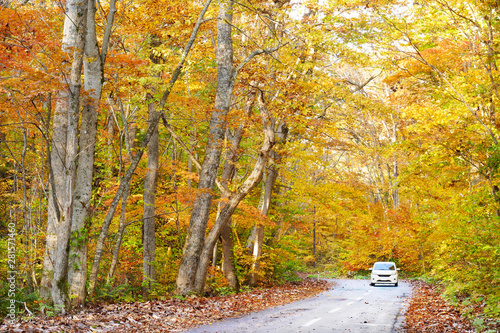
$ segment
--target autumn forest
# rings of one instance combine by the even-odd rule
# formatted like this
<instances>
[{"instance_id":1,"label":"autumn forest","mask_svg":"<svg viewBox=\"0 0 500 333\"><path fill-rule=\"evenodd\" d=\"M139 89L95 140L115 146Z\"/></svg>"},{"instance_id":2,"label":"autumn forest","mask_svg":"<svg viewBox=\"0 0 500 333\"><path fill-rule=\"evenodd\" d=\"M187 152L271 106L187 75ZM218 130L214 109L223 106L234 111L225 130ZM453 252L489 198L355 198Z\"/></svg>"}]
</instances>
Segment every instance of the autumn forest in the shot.
<instances>
[{"instance_id":1,"label":"autumn forest","mask_svg":"<svg viewBox=\"0 0 500 333\"><path fill-rule=\"evenodd\" d=\"M478 306L483 317L500 317L500 70L500 3L495 0L237 0L2 0L0 8L0 301L16 298L17 311L63 312L94 302L126 302L192 295L218 295L294 281L301 272L361 278L375 261L395 261L405 277L440 283L449 300Z\"/></svg>"}]
</instances>

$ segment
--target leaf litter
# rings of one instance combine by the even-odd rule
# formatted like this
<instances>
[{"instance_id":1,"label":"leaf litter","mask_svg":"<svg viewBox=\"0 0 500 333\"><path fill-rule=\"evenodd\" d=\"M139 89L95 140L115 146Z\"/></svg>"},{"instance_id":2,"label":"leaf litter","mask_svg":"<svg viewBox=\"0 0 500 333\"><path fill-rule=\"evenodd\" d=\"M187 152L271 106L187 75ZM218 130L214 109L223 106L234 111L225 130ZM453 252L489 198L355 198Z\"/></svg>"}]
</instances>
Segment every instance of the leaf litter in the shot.
<instances>
[{"instance_id":1,"label":"leaf litter","mask_svg":"<svg viewBox=\"0 0 500 333\"><path fill-rule=\"evenodd\" d=\"M403 327L405 333L443 333L447 332L462 333L476 332L469 321L463 317L458 309L447 302L440 294L437 286L421 281L411 281L412 285L412 295L409 299L409 305L405 313L405 321Z\"/></svg>"},{"instance_id":2,"label":"leaf litter","mask_svg":"<svg viewBox=\"0 0 500 333\"><path fill-rule=\"evenodd\" d=\"M64 315L52 317L43 316L20 320L12 324L5 320L0 324L0 331L4 331L16 333L27 332L39 333L52 332L125 332L129 333L138 332L181 332L191 328L216 322L231 317L237 317L264 309L281 305L302 299L309 298L329 289L329 283L323 280L305 279L299 282L286 284L265 289L256 289L246 292L233 295L209 297L188 297L183 300L174 298L166 300L157 300L120 304L92 305L86 308L71 311Z\"/></svg>"},{"instance_id":3,"label":"leaf litter","mask_svg":"<svg viewBox=\"0 0 500 333\"><path fill-rule=\"evenodd\" d=\"M258 289L233 295L209 297L188 297L183 300L174 298L166 300L156 300L141 302L114 304L99 304L72 311L64 315L52 317L42 316L23 319L11 324L4 319L0 326L0 331L17 333L25 332L34 333L57 332L131 332L180 332L203 325L210 324L227 318L238 317L269 308L312 297L329 289L332 285L324 280L304 279L299 282L263 289ZM420 281L411 281L413 290L405 316L403 333L442 333L446 332L461 333L476 332L469 321L462 316L457 308L447 303L434 285Z\"/></svg>"}]
</instances>

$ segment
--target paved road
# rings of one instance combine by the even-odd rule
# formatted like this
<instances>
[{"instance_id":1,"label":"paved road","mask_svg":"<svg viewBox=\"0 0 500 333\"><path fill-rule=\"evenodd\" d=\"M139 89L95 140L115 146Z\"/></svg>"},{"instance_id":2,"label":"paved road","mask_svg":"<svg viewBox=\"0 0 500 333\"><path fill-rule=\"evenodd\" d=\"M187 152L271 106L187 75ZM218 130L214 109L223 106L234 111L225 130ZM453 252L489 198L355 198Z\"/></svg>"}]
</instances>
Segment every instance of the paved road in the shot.
<instances>
[{"instance_id":1,"label":"paved road","mask_svg":"<svg viewBox=\"0 0 500 333\"><path fill-rule=\"evenodd\" d=\"M398 287L378 285L371 287L368 280L331 280L336 283L333 288L313 298L258 312L239 318L230 319L188 331L190 333L214 332L223 333L263 333L268 332L277 333L306 332L322 333L333 332L368 332L375 333L398 332L403 318L403 302L410 292L410 285L401 280Z\"/></svg>"}]
</instances>

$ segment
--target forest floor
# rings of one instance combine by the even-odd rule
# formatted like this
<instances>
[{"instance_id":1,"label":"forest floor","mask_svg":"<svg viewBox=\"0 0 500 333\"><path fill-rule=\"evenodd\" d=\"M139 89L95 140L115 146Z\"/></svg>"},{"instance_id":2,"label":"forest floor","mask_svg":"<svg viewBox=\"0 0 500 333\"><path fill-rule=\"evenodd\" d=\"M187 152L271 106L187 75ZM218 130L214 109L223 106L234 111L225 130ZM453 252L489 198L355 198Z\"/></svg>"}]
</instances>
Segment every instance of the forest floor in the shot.
<instances>
[{"instance_id":1,"label":"forest floor","mask_svg":"<svg viewBox=\"0 0 500 333\"><path fill-rule=\"evenodd\" d=\"M181 332L190 328L212 323L227 318L240 316L253 312L314 296L333 287L325 280L304 279L299 282L287 284L266 289L257 289L239 294L206 298L190 297L183 299L171 299L163 301L152 301L121 304L93 305L83 309L73 311L63 316L27 318L11 324L4 319L0 326L0 331L15 332L128 332ZM456 309L445 302L434 286L423 282L414 281L412 295L408 300L408 305L405 315L404 332L413 333L429 333L454 332L459 333L476 332L468 321L464 319ZM490 326L491 332L499 332L500 327Z\"/></svg>"},{"instance_id":2,"label":"forest floor","mask_svg":"<svg viewBox=\"0 0 500 333\"><path fill-rule=\"evenodd\" d=\"M412 294L408 301L408 306L405 313L404 332L409 333L433 333L452 332L457 333L480 332L486 332L493 333L500 332L500 322L493 320L483 320L478 330L473 327L470 320L468 320L462 316L458 308L449 304L440 294L438 286L420 281L409 281L412 285ZM480 313L482 309L478 307L468 309L474 313Z\"/></svg>"},{"instance_id":3,"label":"forest floor","mask_svg":"<svg viewBox=\"0 0 500 333\"><path fill-rule=\"evenodd\" d=\"M4 331L16 333L25 332L35 333L48 332L128 332L181 332L190 328L212 323L227 318L239 316L314 296L331 288L330 284L324 280L304 279L299 282L263 289L257 289L233 295L209 297L188 297L182 300L174 298L162 301L152 301L128 303L124 304L92 305L83 309L72 311L62 316L46 317L38 317L15 322L11 324L4 319L0 326L0 332Z\"/></svg>"}]
</instances>

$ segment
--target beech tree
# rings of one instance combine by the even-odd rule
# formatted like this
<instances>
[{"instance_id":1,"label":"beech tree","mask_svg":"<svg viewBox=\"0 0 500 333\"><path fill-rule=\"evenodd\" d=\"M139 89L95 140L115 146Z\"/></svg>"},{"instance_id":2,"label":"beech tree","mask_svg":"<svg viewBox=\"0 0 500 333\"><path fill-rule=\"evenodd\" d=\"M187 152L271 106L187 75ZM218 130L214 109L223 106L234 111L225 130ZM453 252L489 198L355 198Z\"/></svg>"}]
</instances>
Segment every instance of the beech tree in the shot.
<instances>
[{"instance_id":1,"label":"beech tree","mask_svg":"<svg viewBox=\"0 0 500 333\"><path fill-rule=\"evenodd\" d=\"M233 0L220 0L219 5L219 18L217 26L217 56L218 68L217 89L214 110L211 117L209 137L201 170L198 185L199 192L194 203L187 236L176 284L176 292L185 295L195 290L194 281L203 245L204 237L213 195L212 192L214 188L222 150L221 142L223 141L226 127L226 118L229 111L234 84L233 49L231 32L232 32Z\"/></svg>"},{"instance_id":2,"label":"beech tree","mask_svg":"<svg viewBox=\"0 0 500 333\"><path fill-rule=\"evenodd\" d=\"M120 181L120 185L114 197L101 228L97 242L96 249L91 271L89 288L91 294L95 291L97 276L101 260L105 240L108 234L109 227L117 206L121 197L130 184L131 179L152 136L156 133L158 124L160 120L166 103L175 83L179 77L190 50L194 43L197 34L203 21L203 18L211 3L211 0L207 0L199 15L190 37L174 70L172 75L162 96L158 103L157 112L151 113L156 117L150 120L147 131L142 141L139 149L134 156L124 176Z\"/></svg>"},{"instance_id":3,"label":"beech tree","mask_svg":"<svg viewBox=\"0 0 500 333\"><path fill-rule=\"evenodd\" d=\"M44 263L44 278L42 282L42 292L46 297L50 296L55 304L62 312L69 301L67 292L68 252L71 230L73 195L75 184L76 163L78 148L78 133L80 98L81 76L85 43L88 5L86 1L68 1L66 7L67 15L65 21L62 48L68 54L70 67L66 75L65 89L60 92L54 113L50 171L53 176L49 189L49 208L47 228L47 242Z\"/></svg>"},{"instance_id":4,"label":"beech tree","mask_svg":"<svg viewBox=\"0 0 500 333\"><path fill-rule=\"evenodd\" d=\"M72 306L82 305L86 297L87 265L88 227L90 214L95 148L97 129L98 108L103 86L104 68L116 10L114 1L111 0L101 48L100 49L97 41L96 22L96 4L94 0L89 0L88 5L86 39L84 51L84 91L88 95L83 101L79 141L78 163L76 174L73 208L73 219L71 225L71 233L68 270L69 296Z\"/></svg>"},{"instance_id":5,"label":"beech tree","mask_svg":"<svg viewBox=\"0 0 500 333\"><path fill-rule=\"evenodd\" d=\"M95 19L96 5L94 1L86 2L68 2L63 41L63 50L69 54L73 52L67 92L58 96L53 123L51 168L52 179L49 193L50 201L47 227L48 233L44 266L44 278L42 282L42 294L47 296L50 294L55 306L64 312L65 307L81 305L85 299L87 239L86 226L88 222L92 184L97 122L97 110L103 83L103 69L112 28L115 10L113 0L109 12L101 53L98 48ZM82 68L84 63L84 89L88 95L81 103L80 93ZM80 127L80 105L83 104Z\"/></svg>"}]
</instances>

